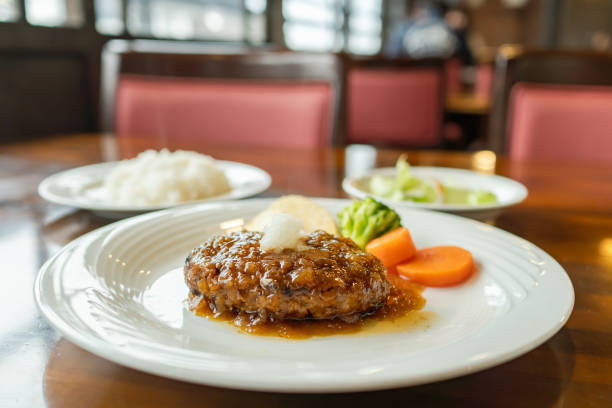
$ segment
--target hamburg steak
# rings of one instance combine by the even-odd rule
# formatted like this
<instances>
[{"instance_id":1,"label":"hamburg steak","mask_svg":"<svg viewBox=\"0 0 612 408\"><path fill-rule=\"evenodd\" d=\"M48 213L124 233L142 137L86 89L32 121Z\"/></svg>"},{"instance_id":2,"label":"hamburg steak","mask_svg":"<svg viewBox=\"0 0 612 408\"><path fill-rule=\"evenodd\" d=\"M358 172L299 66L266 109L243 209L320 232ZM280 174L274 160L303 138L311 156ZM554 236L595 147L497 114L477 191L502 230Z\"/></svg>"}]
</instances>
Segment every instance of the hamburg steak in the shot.
<instances>
[{"instance_id":1,"label":"hamburg steak","mask_svg":"<svg viewBox=\"0 0 612 408\"><path fill-rule=\"evenodd\" d=\"M203 295L213 312L218 313L229 311L256 314L264 320L287 319L325 319L340 318L347 321L355 320L363 314L372 312L384 304L392 286L388 281L386 269L378 259L360 249L352 240L317 230L299 238L297 249L284 249L280 251L262 251L260 247L261 233L244 231L214 236L193 250L186 260L184 270L186 282L193 295Z\"/></svg>"}]
</instances>

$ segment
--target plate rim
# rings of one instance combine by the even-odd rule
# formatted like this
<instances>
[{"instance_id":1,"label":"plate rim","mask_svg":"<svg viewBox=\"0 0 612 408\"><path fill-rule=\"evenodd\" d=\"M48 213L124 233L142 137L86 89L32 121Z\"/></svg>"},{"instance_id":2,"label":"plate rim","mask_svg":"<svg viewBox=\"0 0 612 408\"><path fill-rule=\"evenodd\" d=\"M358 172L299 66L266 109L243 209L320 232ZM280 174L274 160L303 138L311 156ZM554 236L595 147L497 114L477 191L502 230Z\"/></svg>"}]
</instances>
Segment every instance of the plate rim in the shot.
<instances>
[{"instance_id":1,"label":"plate rim","mask_svg":"<svg viewBox=\"0 0 612 408\"><path fill-rule=\"evenodd\" d=\"M469 169L437 166L411 166L411 168L420 171L435 171L437 170L459 172L486 178L501 180L507 183L511 183L516 187L520 194L515 199L502 203L501 202L495 203L478 205L460 204L426 203L421 203L409 201L396 201L373 194L367 192L355 186L354 183L379 173L384 173L391 172L396 167L381 167L372 169L363 175L352 177L345 177L342 181L342 188L345 193L360 199L370 196L378 200L387 204L400 205L409 208L434 210L443 211L472 212L501 209L519 204L525 200L528 196L529 192L526 186L520 182L508 177L496 174L484 174Z\"/></svg>"},{"instance_id":2,"label":"plate rim","mask_svg":"<svg viewBox=\"0 0 612 408\"><path fill-rule=\"evenodd\" d=\"M45 177L39 184L37 189L38 195L47 201L76 208L99 212L120 213L138 213L155 211L193 205L203 203L233 200L251 197L266 191L272 185L272 177L267 171L259 167L249 164L240 162L225 160L219 160L215 159L215 162L225 166L239 166L250 170L259 174L264 180L260 187L253 189L252 192L238 194L234 197L227 197L232 192L197 200L166 205L110 205L107 203L85 203L51 192L50 187L54 182L70 173L82 171L86 169L104 168L105 167L111 168L120 164L122 160L117 161L99 162L70 168L56 172Z\"/></svg>"},{"instance_id":3,"label":"plate rim","mask_svg":"<svg viewBox=\"0 0 612 408\"><path fill-rule=\"evenodd\" d=\"M43 303L42 286L43 279L51 277L57 270L50 269L54 262L67 251L79 246L82 242L111 231L117 227L133 222L142 221L178 211L208 211L210 207L222 207L224 202L211 202L192 205L190 209L184 208L172 208L145 214L115 222L84 234L64 246L42 265L34 283L34 296L38 309L51 325L70 341L95 355L121 365L151 374L197 384L244 390L295 393L323 393L371 391L418 385L440 381L467 375L503 364L534 349L547 341L564 326L572 313L575 301L575 292L572 281L563 267L551 256L536 245L525 239L502 229L473 220L451 214L435 213L436 217L449 217L469 223L475 223L495 230L506 236L513 237L525 242L541 251L557 266L568 286L569 303L563 313L563 319L559 320L544 333L521 346L498 355L494 358L485 358L441 373L436 372L417 378L406 379L397 376L393 378L370 378L348 384L319 382L298 384L291 382L281 384L260 378L245 381L243 377L237 384L228 382L229 377L208 376L204 379L189 377L187 373L182 374L175 368L173 372L170 366L159 364L148 365L145 358L136 357L121 347L94 336L82 333L63 319L50 305ZM274 198L255 198L239 202L229 200L225 203L247 205L248 201L269 202ZM313 198L321 201L348 202L348 199ZM421 209L406 209L410 212L423 213Z\"/></svg>"}]
</instances>

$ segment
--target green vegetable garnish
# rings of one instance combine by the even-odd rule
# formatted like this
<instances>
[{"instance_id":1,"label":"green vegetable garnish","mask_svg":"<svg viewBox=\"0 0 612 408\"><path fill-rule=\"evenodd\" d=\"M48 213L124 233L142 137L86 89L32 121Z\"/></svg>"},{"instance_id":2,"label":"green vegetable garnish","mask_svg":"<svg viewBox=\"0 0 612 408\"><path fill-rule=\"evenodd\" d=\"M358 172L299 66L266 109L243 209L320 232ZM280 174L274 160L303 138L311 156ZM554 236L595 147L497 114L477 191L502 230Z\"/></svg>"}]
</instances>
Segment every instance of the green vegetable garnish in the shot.
<instances>
[{"instance_id":1,"label":"green vegetable garnish","mask_svg":"<svg viewBox=\"0 0 612 408\"><path fill-rule=\"evenodd\" d=\"M375 195L397 201L409 201L427 203L463 204L478 205L498 202L497 198L492 192L473 190L465 188L442 184L435 180L428 178L420 178L411 174L410 166L406 159L402 154L396 164L396 176L375 175L370 179L369 186L369 191Z\"/></svg>"},{"instance_id":2,"label":"green vegetable garnish","mask_svg":"<svg viewBox=\"0 0 612 408\"><path fill-rule=\"evenodd\" d=\"M401 226L401 221L399 215L394 211L385 205L369 197L361 201L356 201L342 210L338 215L341 236L350 238L359 246L363 249L369 241Z\"/></svg>"},{"instance_id":3,"label":"green vegetable garnish","mask_svg":"<svg viewBox=\"0 0 612 408\"><path fill-rule=\"evenodd\" d=\"M443 188L445 203L465 204L480 205L480 204L497 203L497 198L492 192L484 191L478 191L454 186L444 185Z\"/></svg>"}]
</instances>

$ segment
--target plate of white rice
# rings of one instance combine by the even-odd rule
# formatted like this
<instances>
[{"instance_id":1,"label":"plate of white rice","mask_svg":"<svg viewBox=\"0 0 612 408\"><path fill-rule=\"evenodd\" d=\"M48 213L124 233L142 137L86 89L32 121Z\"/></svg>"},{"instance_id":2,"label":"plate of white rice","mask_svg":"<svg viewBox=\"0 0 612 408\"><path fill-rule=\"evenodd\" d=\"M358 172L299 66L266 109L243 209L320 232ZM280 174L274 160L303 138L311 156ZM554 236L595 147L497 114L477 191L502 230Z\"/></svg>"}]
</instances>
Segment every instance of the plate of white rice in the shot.
<instances>
[{"instance_id":1,"label":"plate of white rice","mask_svg":"<svg viewBox=\"0 0 612 408\"><path fill-rule=\"evenodd\" d=\"M266 190L271 184L271 176L262 169L242 163L218 160L206 155L191 151L178 150L174 152L163 149L159 151L149 150L140 153L136 158L115 162L107 162L80 167L53 174L41 182L38 189L40 196L51 202L94 211L104 216L117 217L204 201L229 200L250 197Z\"/></svg>"}]
</instances>

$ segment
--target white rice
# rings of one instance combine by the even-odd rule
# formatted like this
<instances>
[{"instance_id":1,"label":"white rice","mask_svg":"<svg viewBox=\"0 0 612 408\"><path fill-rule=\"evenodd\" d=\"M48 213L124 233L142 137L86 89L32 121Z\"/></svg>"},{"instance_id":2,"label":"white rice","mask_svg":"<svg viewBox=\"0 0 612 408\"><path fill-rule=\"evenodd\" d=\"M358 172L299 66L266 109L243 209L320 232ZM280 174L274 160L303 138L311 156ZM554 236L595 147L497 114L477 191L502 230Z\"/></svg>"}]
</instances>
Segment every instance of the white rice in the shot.
<instances>
[{"instance_id":1,"label":"white rice","mask_svg":"<svg viewBox=\"0 0 612 408\"><path fill-rule=\"evenodd\" d=\"M160 151L148 150L140 153L135 159L121 161L104 179L104 188L108 199L115 203L125 205L161 205L174 204L216 196L230 191L231 187L224 172L216 166L215 160L211 157L194 152L178 150L174 152L164 149Z\"/></svg>"}]
</instances>

